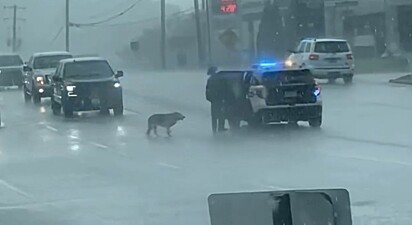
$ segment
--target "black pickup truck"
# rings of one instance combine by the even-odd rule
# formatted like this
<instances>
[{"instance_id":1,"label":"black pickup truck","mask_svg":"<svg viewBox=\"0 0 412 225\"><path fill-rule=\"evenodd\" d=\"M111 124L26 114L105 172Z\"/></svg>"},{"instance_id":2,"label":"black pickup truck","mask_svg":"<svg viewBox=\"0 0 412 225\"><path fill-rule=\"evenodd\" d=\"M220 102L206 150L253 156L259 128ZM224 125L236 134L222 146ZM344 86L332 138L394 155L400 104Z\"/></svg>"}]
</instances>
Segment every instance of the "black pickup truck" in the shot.
<instances>
[{"instance_id":1,"label":"black pickup truck","mask_svg":"<svg viewBox=\"0 0 412 225\"><path fill-rule=\"evenodd\" d=\"M54 115L59 115L63 109L65 117L71 117L75 111L90 111L99 110L105 114L109 113L111 108L115 116L123 115L123 103L122 88L118 79L123 76L123 72L119 70L116 74L109 64L107 60L96 57L88 57L86 58L74 58L61 60L56 72L52 77L53 94L51 100L51 107Z\"/></svg>"},{"instance_id":2,"label":"black pickup truck","mask_svg":"<svg viewBox=\"0 0 412 225\"><path fill-rule=\"evenodd\" d=\"M20 56L16 54L0 54L0 86L18 86L20 89L23 85L23 62Z\"/></svg>"}]
</instances>

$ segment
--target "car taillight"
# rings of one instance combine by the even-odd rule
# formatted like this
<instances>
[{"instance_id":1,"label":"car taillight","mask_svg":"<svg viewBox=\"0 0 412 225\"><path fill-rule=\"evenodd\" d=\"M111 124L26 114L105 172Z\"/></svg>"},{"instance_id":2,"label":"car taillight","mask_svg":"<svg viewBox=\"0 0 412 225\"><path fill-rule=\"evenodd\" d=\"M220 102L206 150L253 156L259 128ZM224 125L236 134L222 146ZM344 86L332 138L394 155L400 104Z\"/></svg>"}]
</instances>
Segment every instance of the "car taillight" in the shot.
<instances>
[{"instance_id":1,"label":"car taillight","mask_svg":"<svg viewBox=\"0 0 412 225\"><path fill-rule=\"evenodd\" d=\"M309 56L309 60L319 60L319 55L314 54L310 54Z\"/></svg>"},{"instance_id":2,"label":"car taillight","mask_svg":"<svg viewBox=\"0 0 412 225\"><path fill-rule=\"evenodd\" d=\"M321 92L321 88L319 84L316 84L314 90L314 92L313 92L315 96L320 96Z\"/></svg>"},{"instance_id":3,"label":"car taillight","mask_svg":"<svg viewBox=\"0 0 412 225\"><path fill-rule=\"evenodd\" d=\"M352 60L353 59L353 55L351 54L347 54L346 56L348 60Z\"/></svg>"}]
</instances>

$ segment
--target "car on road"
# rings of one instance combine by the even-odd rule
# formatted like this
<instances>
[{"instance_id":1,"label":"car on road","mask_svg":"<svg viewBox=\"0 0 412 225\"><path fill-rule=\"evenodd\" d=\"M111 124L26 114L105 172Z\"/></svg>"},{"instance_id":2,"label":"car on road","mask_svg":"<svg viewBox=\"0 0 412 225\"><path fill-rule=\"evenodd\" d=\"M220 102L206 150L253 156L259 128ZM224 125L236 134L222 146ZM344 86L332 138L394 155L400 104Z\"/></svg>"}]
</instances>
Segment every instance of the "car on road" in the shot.
<instances>
[{"instance_id":1,"label":"car on road","mask_svg":"<svg viewBox=\"0 0 412 225\"><path fill-rule=\"evenodd\" d=\"M256 127L260 126L264 124L286 122L295 124L299 121L309 122L310 127L320 127L322 123L322 117L323 105L321 97L321 89L311 74L310 70L304 69L296 69L284 68L283 64L273 63L264 63L253 66L253 70L230 71L226 70L218 71L217 76L223 77L225 81L230 84L226 88L233 90L234 96L241 96L238 101L239 107L233 110L230 110L236 112L227 114L248 122L249 126Z\"/></svg>"},{"instance_id":2,"label":"car on road","mask_svg":"<svg viewBox=\"0 0 412 225\"><path fill-rule=\"evenodd\" d=\"M51 84L51 76L55 73L56 69L59 64L60 60L72 58L71 54L67 52L43 52L41 53L36 53L32 55L27 64L23 67L24 73L24 89L23 87L24 98L26 102L32 101L36 104L40 103L42 98L51 97L53 92Z\"/></svg>"},{"instance_id":3,"label":"car on road","mask_svg":"<svg viewBox=\"0 0 412 225\"><path fill-rule=\"evenodd\" d=\"M288 69L278 68L278 64L274 64L272 68L270 65L260 65L253 71L253 75L250 86L248 96L252 110L252 114L249 121L255 125L259 125L263 123L284 122L295 123L299 121L309 122L310 127L320 127L322 123L322 117L323 105L321 95L321 89L311 74L310 70L304 69Z\"/></svg>"},{"instance_id":4,"label":"car on road","mask_svg":"<svg viewBox=\"0 0 412 225\"><path fill-rule=\"evenodd\" d=\"M0 86L18 86L20 89L23 85L23 61L19 55L15 54L0 54Z\"/></svg>"},{"instance_id":5,"label":"car on road","mask_svg":"<svg viewBox=\"0 0 412 225\"><path fill-rule=\"evenodd\" d=\"M353 54L350 45L346 40L340 39L320 39L310 38L302 40L295 50L291 54L286 62L286 65L293 68L309 69L313 76L318 79L327 79L332 82L339 78L343 78L345 83L352 83L354 72L354 67L355 67Z\"/></svg>"},{"instance_id":6,"label":"car on road","mask_svg":"<svg viewBox=\"0 0 412 225\"><path fill-rule=\"evenodd\" d=\"M123 72L119 71L115 73L107 60L99 57L87 57L85 58L74 58L61 60L54 75L52 77L53 94L51 100L51 107L54 115L59 115L63 109L65 117L71 117L75 111L90 111L99 110L105 114L109 113L111 108L115 116L123 115L123 97L122 88L118 79L123 76Z\"/></svg>"}]
</instances>

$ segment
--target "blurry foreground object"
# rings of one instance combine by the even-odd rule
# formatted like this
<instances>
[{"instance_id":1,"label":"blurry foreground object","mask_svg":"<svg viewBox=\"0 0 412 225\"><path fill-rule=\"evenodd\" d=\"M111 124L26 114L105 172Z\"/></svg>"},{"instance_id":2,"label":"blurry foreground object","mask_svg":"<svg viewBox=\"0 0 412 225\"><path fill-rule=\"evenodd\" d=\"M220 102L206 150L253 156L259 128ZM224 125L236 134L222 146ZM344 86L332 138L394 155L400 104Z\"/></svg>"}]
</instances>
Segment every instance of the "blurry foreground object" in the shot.
<instances>
[{"instance_id":1,"label":"blurry foreground object","mask_svg":"<svg viewBox=\"0 0 412 225\"><path fill-rule=\"evenodd\" d=\"M209 196L208 200L211 225L225 225L229 224L244 225L351 225L352 223L349 194L347 190L343 189L326 189L324 190L302 190L280 191L239 193L213 194Z\"/></svg>"}]
</instances>

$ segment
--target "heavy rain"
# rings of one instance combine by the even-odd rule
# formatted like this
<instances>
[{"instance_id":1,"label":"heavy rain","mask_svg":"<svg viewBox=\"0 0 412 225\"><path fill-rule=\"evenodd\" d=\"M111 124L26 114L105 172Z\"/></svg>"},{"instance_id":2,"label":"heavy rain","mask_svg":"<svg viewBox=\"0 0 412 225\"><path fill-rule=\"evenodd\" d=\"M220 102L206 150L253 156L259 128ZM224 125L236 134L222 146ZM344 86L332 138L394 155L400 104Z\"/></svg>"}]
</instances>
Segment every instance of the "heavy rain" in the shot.
<instances>
[{"instance_id":1,"label":"heavy rain","mask_svg":"<svg viewBox=\"0 0 412 225\"><path fill-rule=\"evenodd\" d=\"M412 122L411 117L412 1L406 0L0 0L0 225L89 225L93 224L116 225L221 225L225 224L264 225L330 224L343 225L412 225L412 207L409 192L412 188ZM236 200L229 213L227 204L214 199L212 194L346 188L351 199L325 198L318 202L305 195L305 201L299 202L291 195L288 208L298 219L292 222L269 217L261 199ZM317 223L308 222L309 213L319 213ZM218 220L213 213L231 215L233 219ZM343 218L339 203L350 205Z\"/></svg>"}]
</instances>

